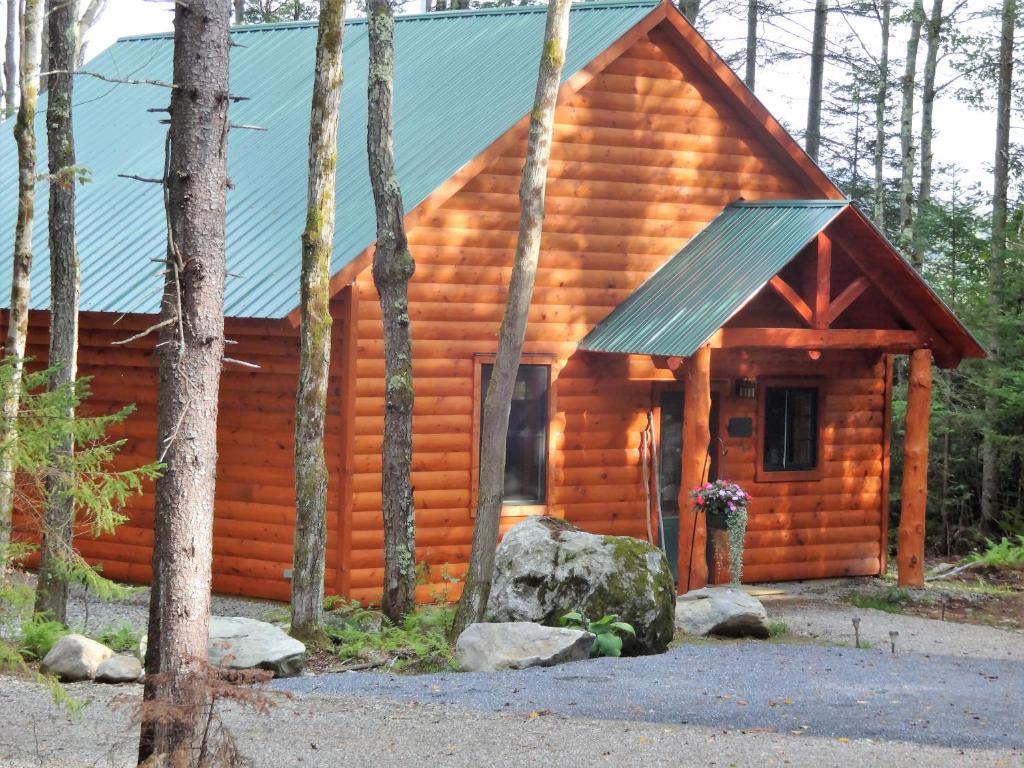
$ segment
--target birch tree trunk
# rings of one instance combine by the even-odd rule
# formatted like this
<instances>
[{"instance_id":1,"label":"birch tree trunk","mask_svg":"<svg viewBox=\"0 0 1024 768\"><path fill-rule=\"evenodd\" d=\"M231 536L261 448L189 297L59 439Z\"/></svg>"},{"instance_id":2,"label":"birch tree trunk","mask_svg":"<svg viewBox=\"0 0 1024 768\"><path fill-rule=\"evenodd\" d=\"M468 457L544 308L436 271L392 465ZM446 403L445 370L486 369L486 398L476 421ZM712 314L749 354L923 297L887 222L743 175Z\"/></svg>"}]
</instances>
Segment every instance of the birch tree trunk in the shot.
<instances>
[{"instance_id":1,"label":"birch tree trunk","mask_svg":"<svg viewBox=\"0 0 1024 768\"><path fill-rule=\"evenodd\" d=\"M1006 263L1008 186L1010 159L1010 137L1013 102L1013 73L1015 32L1017 19L1017 0L1003 0L1001 19L1001 34L998 58L998 82L996 142L993 177L991 248L989 264L989 307L992 331L989 348L989 371L997 369L1002 349L1001 326ZM995 443L995 426L1000 402L993 390L999 383L990 375L987 385L982 450L981 524L983 532L993 533L997 516L998 466L999 458Z\"/></svg>"},{"instance_id":2,"label":"birch tree trunk","mask_svg":"<svg viewBox=\"0 0 1024 768\"><path fill-rule=\"evenodd\" d=\"M5 114L7 118L13 117L15 110L15 97L16 85L19 79L18 64L19 25L18 21L20 0L7 0L6 13L6 31L4 69L5 89L4 95L5 103ZM26 0L26 7L23 12L24 20L22 27L28 39L33 39L28 33L33 28L33 24L28 17L30 12L28 8L30 0ZM41 3L39 11L40 17L34 22L36 29L35 34L41 34ZM38 59L39 53L34 51L33 55Z\"/></svg>"},{"instance_id":3,"label":"birch tree trunk","mask_svg":"<svg viewBox=\"0 0 1024 768\"><path fill-rule=\"evenodd\" d=\"M244 22L245 0L233 0L234 12L234 24L243 24Z\"/></svg>"},{"instance_id":4,"label":"birch tree trunk","mask_svg":"<svg viewBox=\"0 0 1024 768\"><path fill-rule=\"evenodd\" d=\"M408 311L408 283L414 273L415 264L407 243L402 198L394 160L392 103L394 60L394 15L389 0L370 0L367 14L369 45L368 117L367 149L377 220L377 239L372 271L382 311L385 364L385 409L382 451L382 510L384 530L384 575L382 611L393 622L415 608L415 513L410 474L412 453L412 415L414 400L410 323Z\"/></svg>"},{"instance_id":5,"label":"birch tree trunk","mask_svg":"<svg viewBox=\"0 0 1024 768\"><path fill-rule=\"evenodd\" d=\"M911 17L904 74L901 81L902 99L900 126L901 166L900 201L900 243L906 254L910 251L912 236L914 193L913 185L915 165L915 147L913 133L913 120L917 62L920 36L924 16L922 0L914 0Z\"/></svg>"},{"instance_id":6,"label":"birch tree trunk","mask_svg":"<svg viewBox=\"0 0 1024 768\"><path fill-rule=\"evenodd\" d=\"M891 0L881 0L880 23L880 47L878 85L875 107L874 185L873 219L876 226L884 232L885 212L885 188L884 173L885 151L887 143L886 126L886 112L889 84L889 51L891 16Z\"/></svg>"},{"instance_id":7,"label":"birch tree trunk","mask_svg":"<svg viewBox=\"0 0 1024 768\"><path fill-rule=\"evenodd\" d=\"M80 68L84 62L84 58L86 49L85 38L90 29L94 26L105 9L107 0L88 0L86 7L82 13L78 23L77 38L77 50L75 60Z\"/></svg>"},{"instance_id":8,"label":"birch tree trunk","mask_svg":"<svg viewBox=\"0 0 1024 768\"><path fill-rule=\"evenodd\" d=\"M73 76L78 50L77 35L78 25L76 3L55 1L51 3L49 13L49 65L54 73L49 76L49 91L46 114L49 182L49 208L48 212L50 273L50 332L48 365L54 368L48 387L53 390L73 382L77 374L78 324L80 281L75 218L75 152L72 115ZM68 586L66 572L71 561L74 514L69 471L74 449L73 438L69 432L51 455L46 480L46 493L35 607L36 612L49 614L52 619L65 623ZM75 412L69 407L62 416L70 422Z\"/></svg>"},{"instance_id":9,"label":"birch tree trunk","mask_svg":"<svg viewBox=\"0 0 1024 768\"><path fill-rule=\"evenodd\" d=\"M822 101L823 92L826 36L828 9L827 0L816 0L815 4L811 59L810 84L808 103L807 125L805 135L805 151L816 163L819 157Z\"/></svg>"},{"instance_id":10,"label":"birch tree trunk","mask_svg":"<svg viewBox=\"0 0 1024 768\"><path fill-rule=\"evenodd\" d=\"M757 36L758 12L758 0L748 0L746 36L745 69L744 83L752 92L755 88Z\"/></svg>"},{"instance_id":11,"label":"birch tree trunk","mask_svg":"<svg viewBox=\"0 0 1024 768\"><path fill-rule=\"evenodd\" d=\"M695 24L701 7L701 0L679 0L678 5L684 16L691 24Z\"/></svg>"},{"instance_id":12,"label":"birch tree trunk","mask_svg":"<svg viewBox=\"0 0 1024 768\"><path fill-rule=\"evenodd\" d=\"M15 362L10 391L3 393L2 418L0 425L0 573L5 569L12 528L13 494L15 476L14 465L23 363L27 339L32 259L32 240L35 194L36 139L34 125L38 88L43 0L26 0L22 17L23 25L20 95L20 105L14 131L18 156L18 200L13 259L11 296L4 355Z\"/></svg>"},{"instance_id":13,"label":"birch tree trunk","mask_svg":"<svg viewBox=\"0 0 1024 768\"><path fill-rule=\"evenodd\" d=\"M184 721L178 726L158 721L144 725L140 740L140 762L151 754L168 755L173 766L189 758L199 710L188 707L196 693L195 661L206 659L209 618L213 512L217 450L216 433L219 387L224 345L225 222L227 173L229 23L232 0L193 0L175 5L173 71L165 196L168 219L167 275L161 305L161 320L172 322L161 329L157 438L158 458L166 464L164 474L156 483L153 572L144 697L186 707ZM148 676L159 672L166 678L158 685Z\"/></svg>"},{"instance_id":14,"label":"birch tree trunk","mask_svg":"<svg viewBox=\"0 0 1024 768\"><path fill-rule=\"evenodd\" d=\"M490 383L484 401L482 416L477 505L469 568L451 635L456 638L469 624L482 620L491 587L504 488L505 454L511 399L521 357L536 274L543 228L546 182L551 151L554 117L569 31L570 0L551 0L548 6L544 42L540 62L534 105L531 113L526 156L519 193L520 219L518 240Z\"/></svg>"},{"instance_id":15,"label":"birch tree trunk","mask_svg":"<svg viewBox=\"0 0 1024 768\"><path fill-rule=\"evenodd\" d=\"M920 164L920 176L917 203L917 214L912 223L912 244L911 263L919 269L923 266L925 242L921 222L921 216L931 201L933 158L932 148L934 104L936 96L936 73L941 42L943 0L933 0L931 14L925 26L926 34L926 55L922 83L923 87L921 107Z\"/></svg>"},{"instance_id":16,"label":"birch tree trunk","mask_svg":"<svg viewBox=\"0 0 1024 768\"><path fill-rule=\"evenodd\" d=\"M345 0L321 0L310 121L306 226L302 234L300 365L295 424L295 468L296 512L292 579L291 634L305 642L320 643L323 639L323 609L326 544L326 502L328 479L324 450L324 430L327 402L332 318L330 312L330 261L333 245L336 212L335 193L338 121L342 78L342 48Z\"/></svg>"}]
</instances>

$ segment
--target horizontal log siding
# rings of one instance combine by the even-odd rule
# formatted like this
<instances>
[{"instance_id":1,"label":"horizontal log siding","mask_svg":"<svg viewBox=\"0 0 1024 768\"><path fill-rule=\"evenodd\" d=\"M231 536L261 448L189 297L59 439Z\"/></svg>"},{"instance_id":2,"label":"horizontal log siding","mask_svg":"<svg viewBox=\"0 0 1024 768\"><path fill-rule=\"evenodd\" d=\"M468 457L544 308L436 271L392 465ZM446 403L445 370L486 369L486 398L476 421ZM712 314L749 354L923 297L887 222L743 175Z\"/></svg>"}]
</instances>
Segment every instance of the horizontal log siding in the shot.
<instances>
[{"instance_id":1,"label":"horizontal log siding","mask_svg":"<svg viewBox=\"0 0 1024 768\"><path fill-rule=\"evenodd\" d=\"M227 347L228 356L260 365L258 371L229 363L223 369L218 427L218 462L214 532L213 589L218 592L288 600L291 587L283 572L291 568L294 513L293 458L294 403L299 357L298 334L284 322L228 318L225 336L238 342ZM158 360L154 354L155 334L117 347L111 343L132 336L155 322L154 316L81 315L80 375L92 377L92 392L84 411L104 414L134 403L137 410L122 424L111 429L110 437L127 441L115 463L121 469L153 461L158 454L156 439ZM80 534L75 543L88 561L102 564L105 576L143 584L150 579L154 493L150 483L143 494L130 499L124 511L130 520L113 535L96 539ZM330 387L326 453L332 480L328 494L328 553L326 581L330 592L337 582L338 521L341 502L339 483L341 418L339 411L341 383L336 376ZM47 313L33 313L27 354L43 365L47 356Z\"/></svg>"},{"instance_id":2,"label":"horizontal log siding","mask_svg":"<svg viewBox=\"0 0 1024 768\"><path fill-rule=\"evenodd\" d=\"M752 496L744 557L743 581L750 582L878 574L881 568L882 508L882 449L884 429L885 366L877 357L855 352L824 352L817 362L800 352L751 354L714 352L711 375L722 383L720 421L725 455L721 457L721 476L740 483ZM732 384L736 378L799 377L820 377L819 431L823 460L822 477L818 480L790 482L758 482L755 477L756 463L760 459L757 443L758 400L737 399ZM725 427L731 417L751 417L754 421L754 435L749 438L730 438Z\"/></svg>"},{"instance_id":3,"label":"horizontal log siding","mask_svg":"<svg viewBox=\"0 0 1024 768\"><path fill-rule=\"evenodd\" d=\"M553 355L557 372L551 465L553 493L547 509L591 531L647 537L646 498L640 465L640 433L646 427L652 378L672 378L643 358L574 354L576 342L727 204L741 196L748 199L806 196L698 71L645 38L558 108L547 195L544 235L525 351ZM419 598L429 599L442 589L452 598L459 590L439 580L444 565L453 577L464 574L472 536L470 444L474 413L473 354L494 352L518 230L518 190L525 149L523 138L408 234L417 266L410 290L415 386L413 481L417 513L417 559L430 565L435 585L421 586ZM378 301L368 270L358 277L359 307L351 576L353 598L377 600L383 575L379 459L383 421L383 348ZM503 531L518 520L508 516Z\"/></svg>"}]
</instances>

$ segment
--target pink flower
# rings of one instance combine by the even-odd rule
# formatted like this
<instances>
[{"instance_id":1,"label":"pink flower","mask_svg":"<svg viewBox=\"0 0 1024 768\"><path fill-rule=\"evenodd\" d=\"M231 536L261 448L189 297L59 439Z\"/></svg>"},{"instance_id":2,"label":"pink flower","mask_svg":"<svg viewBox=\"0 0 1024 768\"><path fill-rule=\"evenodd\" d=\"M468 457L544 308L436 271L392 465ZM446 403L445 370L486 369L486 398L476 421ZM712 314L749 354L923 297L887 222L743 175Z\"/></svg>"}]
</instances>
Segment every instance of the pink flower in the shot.
<instances>
[{"instance_id":1,"label":"pink flower","mask_svg":"<svg viewBox=\"0 0 1024 768\"><path fill-rule=\"evenodd\" d=\"M696 501L698 505L704 505L705 502L704 497L700 495L696 497Z\"/></svg>"}]
</instances>

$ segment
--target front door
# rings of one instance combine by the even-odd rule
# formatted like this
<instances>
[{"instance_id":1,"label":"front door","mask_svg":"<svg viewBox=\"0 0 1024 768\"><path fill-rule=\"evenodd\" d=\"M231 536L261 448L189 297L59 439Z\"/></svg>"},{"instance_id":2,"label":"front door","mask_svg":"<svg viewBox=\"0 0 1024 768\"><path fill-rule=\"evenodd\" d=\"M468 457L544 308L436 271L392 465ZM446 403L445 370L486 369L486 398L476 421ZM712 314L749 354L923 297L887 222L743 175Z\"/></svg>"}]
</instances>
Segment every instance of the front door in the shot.
<instances>
[{"instance_id":1,"label":"front door","mask_svg":"<svg viewBox=\"0 0 1024 768\"><path fill-rule=\"evenodd\" d=\"M658 438L658 489L661 517L658 522L659 544L667 556L673 577L678 578L678 552L680 517L679 499L681 476L683 393L682 389L666 389L661 391L658 400L660 416L660 426ZM711 409L709 416L711 441L709 447L709 479L715 479L718 475L718 416L719 400L717 392L712 392ZM711 540L709 535L706 555L710 570L712 561Z\"/></svg>"}]
</instances>

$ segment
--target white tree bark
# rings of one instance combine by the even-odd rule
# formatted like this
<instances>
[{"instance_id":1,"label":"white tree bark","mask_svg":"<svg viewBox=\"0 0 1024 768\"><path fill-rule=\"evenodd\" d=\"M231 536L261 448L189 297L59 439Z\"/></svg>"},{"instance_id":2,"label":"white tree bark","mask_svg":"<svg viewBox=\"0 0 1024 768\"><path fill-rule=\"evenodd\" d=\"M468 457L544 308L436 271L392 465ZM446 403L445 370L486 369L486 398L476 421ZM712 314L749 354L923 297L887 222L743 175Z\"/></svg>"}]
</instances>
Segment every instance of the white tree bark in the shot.
<instances>
[{"instance_id":1,"label":"white tree bark","mask_svg":"<svg viewBox=\"0 0 1024 768\"><path fill-rule=\"evenodd\" d=\"M28 310L30 298L30 282L33 256L32 245L36 173L36 140L34 124L38 92L43 6L43 0L25 0L23 19L23 39L20 72L20 104L14 132L18 150L18 202L13 259L11 296L4 355L15 362L10 390L3 393L2 418L0 425L0 570L4 569L11 535L13 503L15 445L17 436L16 423L20 401L20 391L28 328Z\"/></svg>"},{"instance_id":2,"label":"white tree bark","mask_svg":"<svg viewBox=\"0 0 1024 768\"><path fill-rule=\"evenodd\" d=\"M912 237L914 194L915 147L913 131L913 121L917 63L920 35L924 17L922 0L914 0L911 12L911 19L904 73L901 83L902 99L900 126L901 166L900 201L900 241L905 253L910 251Z\"/></svg>"}]
</instances>

